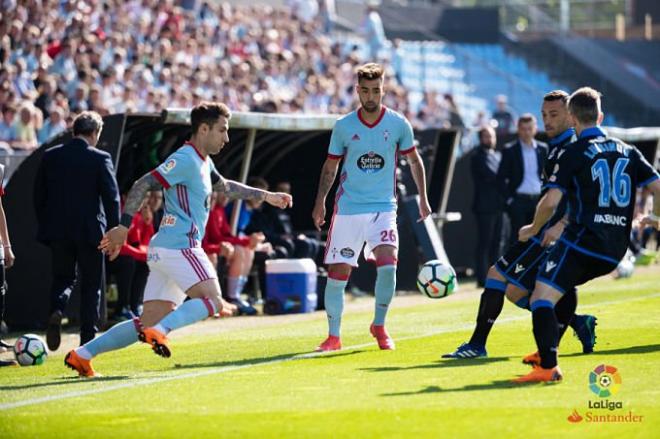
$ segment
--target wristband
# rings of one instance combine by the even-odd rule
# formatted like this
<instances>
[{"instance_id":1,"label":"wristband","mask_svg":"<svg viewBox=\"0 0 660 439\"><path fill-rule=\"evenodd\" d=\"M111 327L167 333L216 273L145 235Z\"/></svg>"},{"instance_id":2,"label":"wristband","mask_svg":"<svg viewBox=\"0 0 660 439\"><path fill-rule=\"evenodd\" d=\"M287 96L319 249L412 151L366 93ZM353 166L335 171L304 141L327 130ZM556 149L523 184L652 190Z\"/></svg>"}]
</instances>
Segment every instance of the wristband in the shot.
<instances>
[{"instance_id":1,"label":"wristband","mask_svg":"<svg viewBox=\"0 0 660 439\"><path fill-rule=\"evenodd\" d=\"M123 213L120 220L119 224L127 228L130 228L132 222L133 216L127 213Z\"/></svg>"},{"instance_id":2,"label":"wristband","mask_svg":"<svg viewBox=\"0 0 660 439\"><path fill-rule=\"evenodd\" d=\"M651 220L660 222L660 216L653 214L655 213L651 213L648 215Z\"/></svg>"}]
</instances>

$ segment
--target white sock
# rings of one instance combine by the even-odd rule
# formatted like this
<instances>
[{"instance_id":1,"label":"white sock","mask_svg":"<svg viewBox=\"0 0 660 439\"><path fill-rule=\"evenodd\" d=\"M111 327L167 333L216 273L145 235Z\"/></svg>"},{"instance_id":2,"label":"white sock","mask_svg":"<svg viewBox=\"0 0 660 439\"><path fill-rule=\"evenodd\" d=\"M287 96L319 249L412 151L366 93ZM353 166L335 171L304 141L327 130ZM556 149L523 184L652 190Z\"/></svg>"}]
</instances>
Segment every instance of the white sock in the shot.
<instances>
[{"instance_id":1,"label":"white sock","mask_svg":"<svg viewBox=\"0 0 660 439\"><path fill-rule=\"evenodd\" d=\"M166 335L170 332L170 331L159 323L154 326L154 330L155 329L160 332Z\"/></svg>"},{"instance_id":2,"label":"white sock","mask_svg":"<svg viewBox=\"0 0 660 439\"><path fill-rule=\"evenodd\" d=\"M89 350L83 346L81 346L74 351L82 358L86 360L91 360L93 356Z\"/></svg>"}]
</instances>

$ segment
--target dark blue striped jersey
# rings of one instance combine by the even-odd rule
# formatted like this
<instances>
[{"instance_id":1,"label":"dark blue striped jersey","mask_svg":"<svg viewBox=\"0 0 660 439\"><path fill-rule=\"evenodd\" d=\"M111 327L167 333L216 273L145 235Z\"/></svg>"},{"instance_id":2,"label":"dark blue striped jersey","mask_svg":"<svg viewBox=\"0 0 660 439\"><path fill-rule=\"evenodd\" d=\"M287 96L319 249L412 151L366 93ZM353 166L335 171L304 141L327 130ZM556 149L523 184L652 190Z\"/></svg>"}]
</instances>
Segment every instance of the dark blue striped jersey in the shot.
<instances>
[{"instance_id":1,"label":"dark blue striped jersey","mask_svg":"<svg viewBox=\"0 0 660 439\"><path fill-rule=\"evenodd\" d=\"M543 195L547 189L548 178L553 174L555 167L566 150L566 147L577 140L574 128L570 128L548 141L549 151L547 158L544 164L543 180L544 186L542 190ZM546 228L555 224L564 217L567 209L568 201L565 196L561 201L554 214L547 224Z\"/></svg>"},{"instance_id":2,"label":"dark blue striped jersey","mask_svg":"<svg viewBox=\"0 0 660 439\"><path fill-rule=\"evenodd\" d=\"M623 257L628 246L632 219L634 209L636 188L645 186L660 177L653 167L647 162L638 149L618 139L609 137L598 127L591 127L581 132L578 140L566 148L548 181L547 188L560 188L568 198L570 223L561 239L582 252L616 263Z\"/></svg>"}]
</instances>

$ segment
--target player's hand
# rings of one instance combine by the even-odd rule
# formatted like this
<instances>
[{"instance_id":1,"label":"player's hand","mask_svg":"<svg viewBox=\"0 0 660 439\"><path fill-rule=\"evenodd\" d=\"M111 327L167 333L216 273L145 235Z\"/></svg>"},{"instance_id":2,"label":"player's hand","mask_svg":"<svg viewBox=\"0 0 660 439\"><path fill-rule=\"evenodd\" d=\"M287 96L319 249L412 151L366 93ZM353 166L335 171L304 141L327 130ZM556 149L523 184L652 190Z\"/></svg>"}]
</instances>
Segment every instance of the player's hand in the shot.
<instances>
[{"instance_id":1,"label":"player's hand","mask_svg":"<svg viewBox=\"0 0 660 439\"><path fill-rule=\"evenodd\" d=\"M272 205L281 208L279 209L284 209L288 207L292 207L292 197L290 194L282 192L268 192L266 195L265 201Z\"/></svg>"},{"instance_id":2,"label":"player's hand","mask_svg":"<svg viewBox=\"0 0 660 439\"><path fill-rule=\"evenodd\" d=\"M554 225L546 230L544 233L543 239L541 245L545 247L552 245L560 238L564 230L565 226L564 221L559 221Z\"/></svg>"},{"instance_id":3,"label":"player's hand","mask_svg":"<svg viewBox=\"0 0 660 439\"><path fill-rule=\"evenodd\" d=\"M237 310L237 306L228 302L221 298L219 300L219 309L217 315L219 317L226 317L231 316L236 314Z\"/></svg>"},{"instance_id":4,"label":"player's hand","mask_svg":"<svg viewBox=\"0 0 660 439\"><path fill-rule=\"evenodd\" d=\"M325 224L325 217L326 213L325 204L324 202L322 203L316 203L313 209L312 214L313 221L316 229L320 231L322 226Z\"/></svg>"},{"instance_id":5,"label":"player's hand","mask_svg":"<svg viewBox=\"0 0 660 439\"><path fill-rule=\"evenodd\" d=\"M518 240L522 242L527 242L530 238L534 236L538 233L532 224L524 226L519 230L518 236Z\"/></svg>"},{"instance_id":6,"label":"player's hand","mask_svg":"<svg viewBox=\"0 0 660 439\"><path fill-rule=\"evenodd\" d=\"M129 229L122 225L120 225L113 228L106 233L99 244L98 249L108 256L110 261L116 259L122 246L126 241Z\"/></svg>"},{"instance_id":7,"label":"player's hand","mask_svg":"<svg viewBox=\"0 0 660 439\"><path fill-rule=\"evenodd\" d=\"M427 217L431 215L432 211L428 201L424 200L424 201L420 203L419 210L420 218L416 221L419 223L424 221Z\"/></svg>"},{"instance_id":8,"label":"player's hand","mask_svg":"<svg viewBox=\"0 0 660 439\"><path fill-rule=\"evenodd\" d=\"M220 245L220 255L226 258L226 259L230 259L233 255L235 250L233 245L231 243L227 242L222 242Z\"/></svg>"},{"instance_id":9,"label":"player's hand","mask_svg":"<svg viewBox=\"0 0 660 439\"><path fill-rule=\"evenodd\" d=\"M651 227L655 229L656 230L660 230L660 220L656 216L655 218L649 215L648 215L646 216L645 216L641 219L640 224L642 228Z\"/></svg>"},{"instance_id":10,"label":"player's hand","mask_svg":"<svg viewBox=\"0 0 660 439\"><path fill-rule=\"evenodd\" d=\"M273 252L273 248L271 243L269 242L265 242L258 244L255 249L255 251L270 254Z\"/></svg>"},{"instance_id":11,"label":"player's hand","mask_svg":"<svg viewBox=\"0 0 660 439\"><path fill-rule=\"evenodd\" d=\"M11 247L5 247L4 250L5 255L4 260L5 268L10 269L13 265L15 260L15 256L14 255Z\"/></svg>"},{"instance_id":12,"label":"player's hand","mask_svg":"<svg viewBox=\"0 0 660 439\"><path fill-rule=\"evenodd\" d=\"M249 248L253 250L260 244L264 242L265 240L265 235L261 232L256 232L249 235L250 242L249 243Z\"/></svg>"}]
</instances>

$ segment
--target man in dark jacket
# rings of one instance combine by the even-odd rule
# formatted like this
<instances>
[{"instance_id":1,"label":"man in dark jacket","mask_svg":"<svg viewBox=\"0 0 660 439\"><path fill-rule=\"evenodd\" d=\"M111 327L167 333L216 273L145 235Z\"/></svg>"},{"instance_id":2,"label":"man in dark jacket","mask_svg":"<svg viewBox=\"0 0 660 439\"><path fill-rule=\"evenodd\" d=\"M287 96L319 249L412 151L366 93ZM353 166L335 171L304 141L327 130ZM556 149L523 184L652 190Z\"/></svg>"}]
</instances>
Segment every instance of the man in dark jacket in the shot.
<instances>
[{"instance_id":1,"label":"man in dark jacket","mask_svg":"<svg viewBox=\"0 0 660 439\"><path fill-rule=\"evenodd\" d=\"M530 114L523 114L518 121L518 140L507 145L502 153L502 158L497 178L498 184L503 192L506 204L506 211L509 217L511 225L511 231L510 235L512 244L516 242L519 229L532 221L541 190L543 169L547 154L547 145L534 139L537 132L537 125L536 118Z\"/></svg>"},{"instance_id":2,"label":"man in dark jacket","mask_svg":"<svg viewBox=\"0 0 660 439\"><path fill-rule=\"evenodd\" d=\"M474 187L474 195L472 209L476 216L477 224L476 271L477 284L482 288L484 285L488 268L496 260L500 253L502 227L503 199L496 182L497 175L501 159L501 153L495 149L496 143L496 133L492 127L488 126L479 130L479 139L480 143L473 154L471 160L471 170Z\"/></svg>"},{"instance_id":3,"label":"man in dark jacket","mask_svg":"<svg viewBox=\"0 0 660 439\"><path fill-rule=\"evenodd\" d=\"M254 211L249 225L247 230L250 232L260 232L264 233L267 242L271 243L278 257L285 258L311 258L321 265L322 261L317 261L322 254L323 244L316 239L300 234L296 234L294 230L291 216L289 211L280 209L272 209L270 205L265 205ZM291 194L291 186L289 182L283 181L276 184L276 191Z\"/></svg>"},{"instance_id":4,"label":"man in dark jacket","mask_svg":"<svg viewBox=\"0 0 660 439\"><path fill-rule=\"evenodd\" d=\"M104 256L97 248L105 231L115 227L119 221L119 195L110 154L95 148L103 126L102 118L96 112L83 112L73 121L73 139L66 144L53 146L45 151L36 177L34 199L38 222L38 240L50 247L52 258L51 310L46 337L49 349L55 350L59 347L61 323L74 285L79 283L81 295L80 316L81 344L93 339L97 330L96 325L99 317Z\"/></svg>"}]
</instances>

